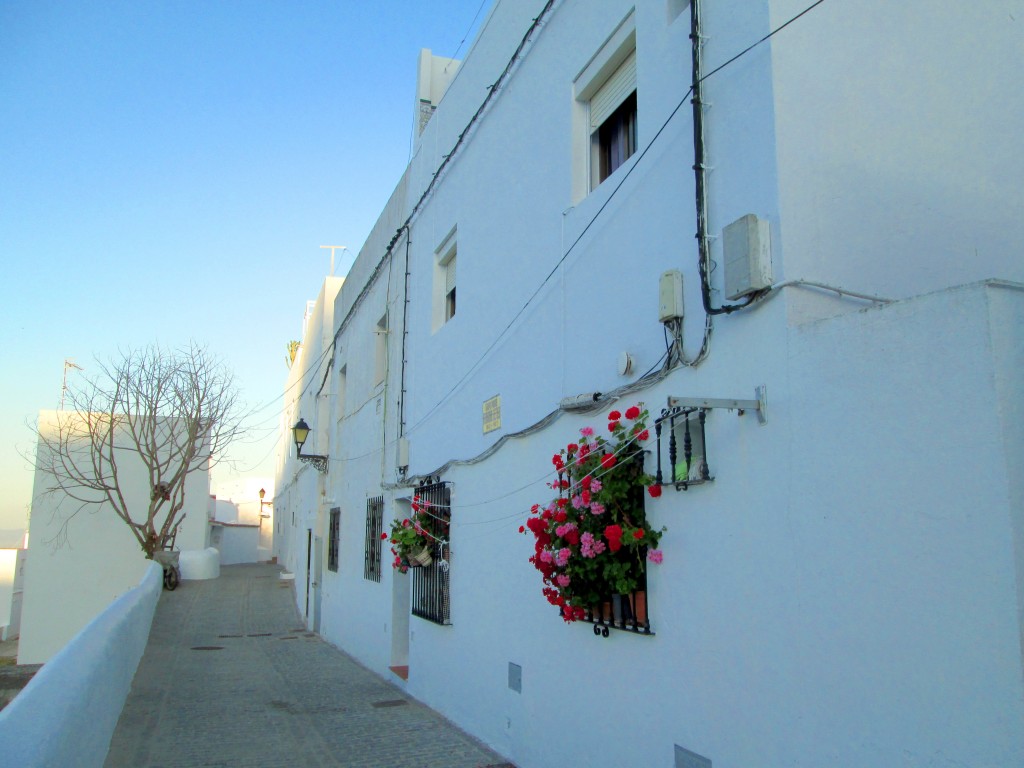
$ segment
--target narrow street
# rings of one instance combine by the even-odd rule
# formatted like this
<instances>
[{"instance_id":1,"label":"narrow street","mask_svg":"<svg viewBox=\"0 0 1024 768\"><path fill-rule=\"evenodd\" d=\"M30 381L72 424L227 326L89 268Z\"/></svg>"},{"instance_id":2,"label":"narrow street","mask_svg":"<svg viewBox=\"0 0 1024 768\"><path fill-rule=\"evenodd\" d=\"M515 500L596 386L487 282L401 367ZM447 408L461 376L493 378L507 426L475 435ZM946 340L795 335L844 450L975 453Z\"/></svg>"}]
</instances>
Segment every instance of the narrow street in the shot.
<instances>
[{"instance_id":1,"label":"narrow street","mask_svg":"<svg viewBox=\"0 0 1024 768\"><path fill-rule=\"evenodd\" d=\"M106 764L108 768L193 768L201 766L349 766L367 768L512 768L507 762L433 712L304 628L294 605L292 582L279 580L280 566L263 564L222 567L218 580L186 581L175 591L162 593L149 641L113 738Z\"/></svg>"}]
</instances>

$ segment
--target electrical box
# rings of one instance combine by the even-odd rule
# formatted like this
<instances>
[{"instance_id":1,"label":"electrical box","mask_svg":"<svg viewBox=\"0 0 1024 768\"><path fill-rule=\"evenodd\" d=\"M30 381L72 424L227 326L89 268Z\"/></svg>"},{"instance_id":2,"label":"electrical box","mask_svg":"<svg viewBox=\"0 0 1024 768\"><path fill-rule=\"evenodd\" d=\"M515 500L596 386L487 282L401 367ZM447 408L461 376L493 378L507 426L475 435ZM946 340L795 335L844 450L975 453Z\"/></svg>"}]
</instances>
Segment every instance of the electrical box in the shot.
<instances>
[{"instance_id":1,"label":"electrical box","mask_svg":"<svg viewBox=\"0 0 1024 768\"><path fill-rule=\"evenodd\" d=\"M747 214L723 229L723 246L725 295L727 300L736 300L756 291L771 287L773 280L771 258L769 221L757 218L754 214Z\"/></svg>"},{"instance_id":2,"label":"electrical box","mask_svg":"<svg viewBox=\"0 0 1024 768\"><path fill-rule=\"evenodd\" d=\"M683 277L681 272L677 270L670 270L663 273L660 279L659 290L659 321L663 323L684 317L683 298Z\"/></svg>"},{"instance_id":3,"label":"electrical box","mask_svg":"<svg viewBox=\"0 0 1024 768\"><path fill-rule=\"evenodd\" d=\"M399 467L409 467L409 442L408 438L402 437L398 441L398 459L397 463Z\"/></svg>"}]
</instances>

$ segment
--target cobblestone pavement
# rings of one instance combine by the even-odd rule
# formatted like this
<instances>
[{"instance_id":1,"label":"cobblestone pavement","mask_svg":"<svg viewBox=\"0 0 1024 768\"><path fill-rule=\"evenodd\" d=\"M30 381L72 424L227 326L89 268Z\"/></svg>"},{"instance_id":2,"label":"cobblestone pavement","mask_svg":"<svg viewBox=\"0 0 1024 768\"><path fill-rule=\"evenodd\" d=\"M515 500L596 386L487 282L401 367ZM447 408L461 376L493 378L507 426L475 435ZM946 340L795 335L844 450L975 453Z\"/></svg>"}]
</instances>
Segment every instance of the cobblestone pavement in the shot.
<instances>
[{"instance_id":1,"label":"cobblestone pavement","mask_svg":"<svg viewBox=\"0 0 1024 768\"><path fill-rule=\"evenodd\" d=\"M182 582L176 591L161 594L148 644L117 727L106 762L106 768L279 767L283 765L366 768L514 768L437 714L304 628L295 607L292 582L279 580L280 566L264 564L222 567L220 579Z\"/></svg>"}]
</instances>

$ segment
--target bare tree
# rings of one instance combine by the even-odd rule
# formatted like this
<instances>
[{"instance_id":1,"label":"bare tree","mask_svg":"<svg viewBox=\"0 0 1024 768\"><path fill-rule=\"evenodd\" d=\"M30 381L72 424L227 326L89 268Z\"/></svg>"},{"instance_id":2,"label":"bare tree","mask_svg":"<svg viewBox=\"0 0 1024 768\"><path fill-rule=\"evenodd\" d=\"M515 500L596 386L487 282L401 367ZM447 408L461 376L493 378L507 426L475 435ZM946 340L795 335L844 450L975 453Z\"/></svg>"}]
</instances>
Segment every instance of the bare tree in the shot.
<instances>
[{"instance_id":1,"label":"bare tree","mask_svg":"<svg viewBox=\"0 0 1024 768\"><path fill-rule=\"evenodd\" d=\"M63 521L59 536L66 539L68 523L78 512L93 505L107 504L129 526L147 557L169 545L182 522L187 475L209 467L223 457L227 445L242 432L240 409L232 374L205 349L194 345L178 350L167 350L155 345L126 353L118 360L99 364L100 373L66 389L67 410L57 411L53 423L37 425L36 469L47 475L46 493L63 494L79 504ZM126 492L126 476L139 471L139 461L148 473L149 505Z\"/></svg>"}]
</instances>

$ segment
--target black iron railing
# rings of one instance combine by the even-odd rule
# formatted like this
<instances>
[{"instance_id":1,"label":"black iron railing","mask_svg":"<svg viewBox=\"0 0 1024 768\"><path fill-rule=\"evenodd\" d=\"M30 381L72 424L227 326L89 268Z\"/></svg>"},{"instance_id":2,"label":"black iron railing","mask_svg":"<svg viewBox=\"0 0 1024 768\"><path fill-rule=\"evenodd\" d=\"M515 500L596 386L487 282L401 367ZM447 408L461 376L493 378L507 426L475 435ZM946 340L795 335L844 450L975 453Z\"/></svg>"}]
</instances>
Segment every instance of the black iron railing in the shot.
<instances>
[{"instance_id":1,"label":"black iron railing","mask_svg":"<svg viewBox=\"0 0 1024 768\"><path fill-rule=\"evenodd\" d=\"M366 509L366 523L364 553L364 579L380 583L382 568L381 562L382 556L382 541L384 502L383 495L368 498Z\"/></svg>"},{"instance_id":2,"label":"black iron railing","mask_svg":"<svg viewBox=\"0 0 1024 768\"><path fill-rule=\"evenodd\" d=\"M708 409L692 407L672 407L664 410L655 423L657 451L656 483L663 484L673 485L677 490L686 490L691 486L713 481L708 467L705 424ZM662 433L666 426L668 434L668 473L663 473ZM682 450L680 456L680 441Z\"/></svg>"},{"instance_id":3,"label":"black iron railing","mask_svg":"<svg viewBox=\"0 0 1024 768\"><path fill-rule=\"evenodd\" d=\"M413 503L419 507L431 545L432 562L425 566L412 568L412 606L411 611L413 615L442 625L450 624L450 594L449 587L450 547L448 541L451 517L450 484L441 482L418 486Z\"/></svg>"},{"instance_id":4,"label":"black iron railing","mask_svg":"<svg viewBox=\"0 0 1024 768\"><path fill-rule=\"evenodd\" d=\"M334 507L330 511L328 545L328 571L337 572L339 568L339 548L340 526L340 507Z\"/></svg>"},{"instance_id":5,"label":"black iron railing","mask_svg":"<svg viewBox=\"0 0 1024 768\"><path fill-rule=\"evenodd\" d=\"M605 601L587 611L584 621L593 624L593 634L608 637L612 629L653 636L647 610L646 591L646 571L636 591L625 595L609 595Z\"/></svg>"}]
</instances>

